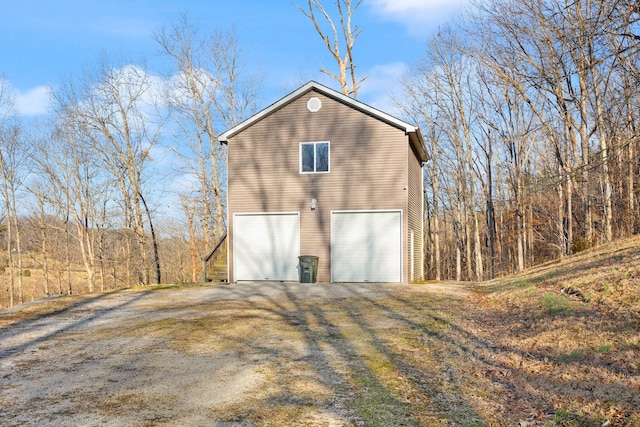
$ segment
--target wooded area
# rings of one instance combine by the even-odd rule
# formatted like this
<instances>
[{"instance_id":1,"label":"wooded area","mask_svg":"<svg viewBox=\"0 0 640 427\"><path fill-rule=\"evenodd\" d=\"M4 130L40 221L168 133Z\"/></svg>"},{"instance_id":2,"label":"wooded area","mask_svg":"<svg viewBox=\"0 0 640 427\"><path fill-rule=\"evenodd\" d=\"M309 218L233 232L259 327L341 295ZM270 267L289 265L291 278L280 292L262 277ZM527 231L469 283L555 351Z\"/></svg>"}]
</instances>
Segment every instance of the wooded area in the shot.
<instances>
[{"instance_id":1,"label":"wooded area","mask_svg":"<svg viewBox=\"0 0 640 427\"><path fill-rule=\"evenodd\" d=\"M427 279L480 280L516 271L596 245L640 232L640 162L637 130L640 125L639 68L640 8L634 0L489 0L479 3L462 22L443 28L428 42L423 60L413 66L403 83L406 92L396 98L406 118L420 125L432 160L425 167L426 211L425 215ZM51 121L33 126L19 120L7 85L0 78L0 237L3 247L0 268L0 308L54 294L84 292L153 283L196 282L201 277L200 261L225 232L225 150L216 141L217 135L254 113L259 81L257 70L247 70L233 32L204 34L183 17L155 34L159 49L174 66L163 79L141 66L120 65L105 57L89 72L60 84L53 93ZM344 92L355 97L362 79L356 76L354 43L361 30L351 22L361 1L337 0L338 18L333 21L320 2L310 0L302 13L310 19L338 64L339 73L323 72L337 79ZM181 217L158 224L154 205L147 202L150 192L158 199L152 150L162 143L177 160L164 173L185 176L185 188L178 189ZM333 39L324 35L316 20L318 13L331 24ZM340 29L347 47L340 51Z\"/></svg>"},{"instance_id":2,"label":"wooded area","mask_svg":"<svg viewBox=\"0 0 640 427\"><path fill-rule=\"evenodd\" d=\"M424 59L403 82L407 95L398 102L422 127L432 160L426 167L427 209L428 277L435 279L480 280L516 271L639 232L638 190L640 169L638 138L639 115L638 60L640 7L631 0L496 0L481 2L460 26L443 28L429 41Z\"/></svg>"},{"instance_id":3,"label":"wooded area","mask_svg":"<svg viewBox=\"0 0 640 427\"><path fill-rule=\"evenodd\" d=\"M0 168L2 179L1 236L4 243L0 306L10 306L51 294L87 292L155 283L196 282L200 280L201 260L226 232L224 205L225 153L216 136L255 111L254 101L259 79L244 75L234 34L218 32L203 36L184 16L173 24L156 32L156 40L160 50L175 65L170 75L162 79L141 66L118 66L105 57L92 72L62 83L53 93L51 120L37 129L29 128L15 114L7 85L1 81ZM182 177L184 184L179 193L180 206L172 209L183 212L183 218L158 224L154 206L147 203L147 194L153 192L155 200L159 199L156 179L158 172ZM178 160L170 168L154 167L150 152L161 142Z\"/></svg>"}]
</instances>

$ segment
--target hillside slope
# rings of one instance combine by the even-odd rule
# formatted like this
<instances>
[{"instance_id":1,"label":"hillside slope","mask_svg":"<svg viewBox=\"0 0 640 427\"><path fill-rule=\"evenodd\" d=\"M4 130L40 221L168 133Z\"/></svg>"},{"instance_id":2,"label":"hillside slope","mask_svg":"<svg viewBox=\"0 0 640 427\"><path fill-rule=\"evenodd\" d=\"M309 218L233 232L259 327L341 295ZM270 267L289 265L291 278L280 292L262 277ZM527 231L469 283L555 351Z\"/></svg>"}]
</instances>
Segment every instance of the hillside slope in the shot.
<instances>
[{"instance_id":1,"label":"hillside slope","mask_svg":"<svg viewBox=\"0 0 640 427\"><path fill-rule=\"evenodd\" d=\"M480 303L468 319L478 329L478 333L495 347L494 357L497 365L508 368L510 395L503 404L512 410L538 418L543 407L553 404L554 425L581 426L600 425L608 421L611 425L640 425L640 237L635 237L579 253L562 261L541 266L514 277L488 282L475 287ZM499 378L492 373L494 382L505 383L505 378Z\"/></svg>"}]
</instances>

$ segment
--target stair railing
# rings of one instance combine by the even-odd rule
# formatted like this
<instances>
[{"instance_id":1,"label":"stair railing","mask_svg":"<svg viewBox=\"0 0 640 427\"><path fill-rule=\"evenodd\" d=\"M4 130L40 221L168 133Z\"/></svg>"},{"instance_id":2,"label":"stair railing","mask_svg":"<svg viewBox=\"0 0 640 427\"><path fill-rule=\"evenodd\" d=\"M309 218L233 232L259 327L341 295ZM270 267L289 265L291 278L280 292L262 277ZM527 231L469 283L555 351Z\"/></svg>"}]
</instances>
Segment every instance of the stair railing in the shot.
<instances>
[{"instance_id":1,"label":"stair railing","mask_svg":"<svg viewBox=\"0 0 640 427\"><path fill-rule=\"evenodd\" d=\"M201 258L202 262L202 282L207 284L207 262L215 255L217 255L218 250L222 247L224 242L225 242L227 237L226 231L221 237L218 242L210 252L209 254Z\"/></svg>"}]
</instances>

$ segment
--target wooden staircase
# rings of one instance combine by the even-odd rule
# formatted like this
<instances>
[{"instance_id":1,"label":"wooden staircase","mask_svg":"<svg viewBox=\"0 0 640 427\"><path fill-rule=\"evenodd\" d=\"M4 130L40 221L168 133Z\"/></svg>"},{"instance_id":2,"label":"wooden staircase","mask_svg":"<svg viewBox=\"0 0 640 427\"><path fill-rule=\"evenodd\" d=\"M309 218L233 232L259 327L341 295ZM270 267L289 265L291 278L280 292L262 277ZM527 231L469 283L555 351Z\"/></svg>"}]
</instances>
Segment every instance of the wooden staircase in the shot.
<instances>
[{"instance_id":1,"label":"wooden staircase","mask_svg":"<svg viewBox=\"0 0 640 427\"><path fill-rule=\"evenodd\" d=\"M227 254L226 245L224 245L224 249L216 260L214 264L212 269L207 272L207 277L208 281L213 282L228 282L227 267Z\"/></svg>"},{"instance_id":2,"label":"wooden staircase","mask_svg":"<svg viewBox=\"0 0 640 427\"><path fill-rule=\"evenodd\" d=\"M202 283L213 282L228 282L227 267L227 235L225 233L214 248L207 256L202 258Z\"/></svg>"}]
</instances>

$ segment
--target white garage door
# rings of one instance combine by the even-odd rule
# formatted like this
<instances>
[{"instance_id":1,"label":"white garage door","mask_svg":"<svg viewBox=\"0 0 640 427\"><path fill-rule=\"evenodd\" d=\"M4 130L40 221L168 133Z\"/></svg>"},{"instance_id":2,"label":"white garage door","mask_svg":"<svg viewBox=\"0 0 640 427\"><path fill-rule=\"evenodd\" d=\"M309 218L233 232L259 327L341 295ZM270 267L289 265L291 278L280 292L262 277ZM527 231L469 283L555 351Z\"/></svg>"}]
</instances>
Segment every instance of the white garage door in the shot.
<instances>
[{"instance_id":1,"label":"white garage door","mask_svg":"<svg viewBox=\"0 0 640 427\"><path fill-rule=\"evenodd\" d=\"M401 237L402 223L400 211L368 211L366 212L333 212L331 224L332 231L331 254L332 282L402 282L402 262Z\"/></svg>"},{"instance_id":2,"label":"white garage door","mask_svg":"<svg viewBox=\"0 0 640 427\"><path fill-rule=\"evenodd\" d=\"M233 245L234 281L274 280L283 281L298 281L298 262L300 238L300 222L298 213L279 213L275 214L233 214Z\"/></svg>"}]
</instances>

